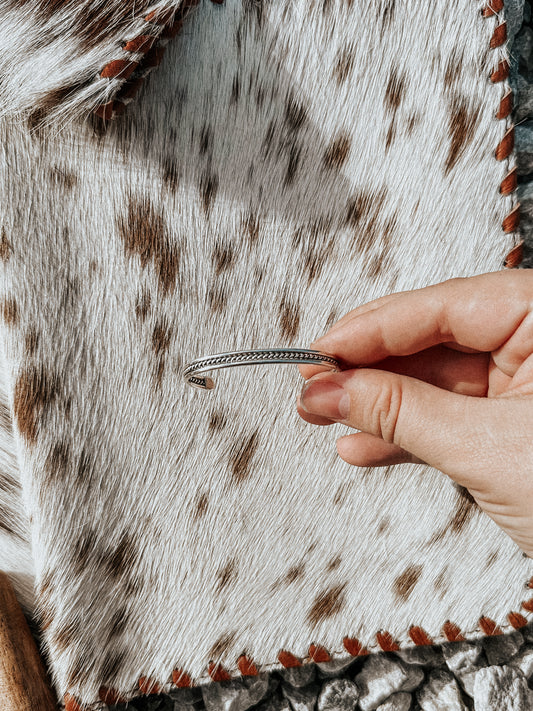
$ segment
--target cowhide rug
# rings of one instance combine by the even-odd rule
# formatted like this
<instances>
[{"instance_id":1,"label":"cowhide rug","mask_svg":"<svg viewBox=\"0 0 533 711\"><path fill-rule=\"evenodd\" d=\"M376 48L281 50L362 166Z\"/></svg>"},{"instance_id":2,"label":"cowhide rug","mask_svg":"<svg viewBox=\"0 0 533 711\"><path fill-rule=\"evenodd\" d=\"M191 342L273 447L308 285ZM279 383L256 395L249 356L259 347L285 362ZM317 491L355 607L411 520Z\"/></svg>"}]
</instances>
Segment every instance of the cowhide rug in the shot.
<instances>
[{"instance_id":1,"label":"cowhide rug","mask_svg":"<svg viewBox=\"0 0 533 711\"><path fill-rule=\"evenodd\" d=\"M315 659L476 635L526 623L531 562L445 475L420 465L361 471L336 456L335 439L345 427L313 427L298 418L294 401L303 381L293 365L221 371L215 391L202 393L183 384L181 367L198 356L243 348L307 346L348 310L379 295L494 269L515 265L518 221L503 3L499 0L371 0L237 0L193 2L0 0L1 261L2 431L0 494L1 566L11 574L27 610L37 615L55 686L70 710L137 694L140 676L166 687Z\"/></svg>"}]
</instances>

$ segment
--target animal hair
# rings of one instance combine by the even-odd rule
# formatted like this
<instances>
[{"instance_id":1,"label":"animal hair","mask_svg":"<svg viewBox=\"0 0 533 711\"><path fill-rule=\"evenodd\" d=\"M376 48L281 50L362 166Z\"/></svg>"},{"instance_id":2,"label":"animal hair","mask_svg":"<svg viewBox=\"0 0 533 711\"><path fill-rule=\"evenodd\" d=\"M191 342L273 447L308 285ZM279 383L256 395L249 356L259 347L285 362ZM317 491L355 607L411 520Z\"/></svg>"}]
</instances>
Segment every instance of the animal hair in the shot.
<instances>
[{"instance_id":1,"label":"animal hair","mask_svg":"<svg viewBox=\"0 0 533 711\"><path fill-rule=\"evenodd\" d=\"M243 651L263 669L277 667L280 650L304 659L312 642L336 657L357 649L443 639L443 623L473 638L481 614L505 628L507 613L519 609L531 564L467 494L439 472L420 464L362 470L339 460L334 445L345 426L316 427L301 421L294 400L303 380L291 366L243 368L221 371L213 392L193 391L180 377L183 366L199 356L244 348L307 346L346 312L380 295L500 268L517 241L512 184L514 161L507 104L502 14L483 15L480 0L433 0L430 19L426 0L228 0L222 5L200 2L168 47L165 58L121 116L109 121L90 112L104 104L114 116L119 79L100 75L121 54L123 43L145 31L147 14L160 7L143 2L30 2L3 0L0 4L0 58L1 322L5 407L0 400L2 539L0 566L11 572L39 622L56 689L88 705L137 693L141 675L166 686L180 669L198 683L221 664L232 674ZM36 598L29 598L28 576L35 576Z\"/></svg>"}]
</instances>

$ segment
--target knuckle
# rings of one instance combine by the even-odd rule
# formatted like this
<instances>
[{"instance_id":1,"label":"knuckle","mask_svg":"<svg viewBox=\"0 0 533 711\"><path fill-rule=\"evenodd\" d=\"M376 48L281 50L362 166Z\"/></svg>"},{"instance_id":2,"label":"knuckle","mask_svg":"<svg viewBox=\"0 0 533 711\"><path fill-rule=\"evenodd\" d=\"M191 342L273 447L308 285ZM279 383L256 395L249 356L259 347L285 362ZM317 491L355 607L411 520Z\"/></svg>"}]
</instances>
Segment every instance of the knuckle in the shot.
<instances>
[{"instance_id":1,"label":"knuckle","mask_svg":"<svg viewBox=\"0 0 533 711\"><path fill-rule=\"evenodd\" d=\"M400 414L402 399L402 390L399 380L393 378L387 380L382 385L379 394L375 403L374 416L375 432L386 442L391 443L400 444L397 440L397 426Z\"/></svg>"}]
</instances>

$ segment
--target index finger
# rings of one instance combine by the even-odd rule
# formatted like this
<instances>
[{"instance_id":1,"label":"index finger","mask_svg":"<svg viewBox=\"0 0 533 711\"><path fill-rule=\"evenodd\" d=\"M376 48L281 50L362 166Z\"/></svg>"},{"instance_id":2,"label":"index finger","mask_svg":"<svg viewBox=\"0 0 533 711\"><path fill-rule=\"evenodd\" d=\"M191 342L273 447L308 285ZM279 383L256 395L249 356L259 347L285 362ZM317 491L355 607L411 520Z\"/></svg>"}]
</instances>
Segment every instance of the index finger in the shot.
<instances>
[{"instance_id":1,"label":"index finger","mask_svg":"<svg viewBox=\"0 0 533 711\"><path fill-rule=\"evenodd\" d=\"M348 314L326 334L311 344L312 348L326 352L336 357L347 367L358 365L370 365L391 356L407 356L435 345L449 342L480 351L490 352L500 348L511 336L529 312L533 296L533 280L531 272L524 271L496 272L473 277L454 279L420 289L399 294L367 305Z\"/></svg>"}]
</instances>

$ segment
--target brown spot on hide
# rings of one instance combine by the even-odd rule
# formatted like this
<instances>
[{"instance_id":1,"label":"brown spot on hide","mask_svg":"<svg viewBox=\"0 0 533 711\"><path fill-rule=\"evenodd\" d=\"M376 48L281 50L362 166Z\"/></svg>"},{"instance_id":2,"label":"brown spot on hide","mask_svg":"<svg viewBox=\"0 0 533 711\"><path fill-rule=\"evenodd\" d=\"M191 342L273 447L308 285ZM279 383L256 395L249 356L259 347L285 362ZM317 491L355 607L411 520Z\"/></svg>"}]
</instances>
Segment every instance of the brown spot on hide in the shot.
<instances>
[{"instance_id":1,"label":"brown spot on hide","mask_svg":"<svg viewBox=\"0 0 533 711\"><path fill-rule=\"evenodd\" d=\"M327 572L331 572L337 569L340 565L342 561L342 557L339 555L330 560L326 568Z\"/></svg>"},{"instance_id":2,"label":"brown spot on hide","mask_svg":"<svg viewBox=\"0 0 533 711\"><path fill-rule=\"evenodd\" d=\"M431 546L442 541L445 536L446 532L446 528L441 528L435 532L429 540L428 542L428 546Z\"/></svg>"},{"instance_id":3,"label":"brown spot on hide","mask_svg":"<svg viewBox=\"0 0 533 711\"><path fill-rule=\"evenodd\" d=\"M140 593L144 593L145 589L151 586L152 581L148 578L146 579L142 579L138 577L127 577L125 580L125 585L124 590L126 598L127 599L131 597L138 597Z\"/></svg>"},{"instance_id":4,"label":"brown spot on hide","mask_svg":"<svg viewBox=\"0 0 533 711\"><path fill-rule=\"evenodd\" d=\"M299 579L303 577L305 569L305 565L302 563L291 567L287 572L284 578L285 585L289 585L295 582Z\"/></svg>"},{"instance_id":5,"label":"brown spot on hide","mask_svg":"<svg viewBox=\"0 0 533 711\"><path fill-rule=\"evenodd\" d=\"M1 233L0 242L0 258L4 263L8 261L11 255L13 248L10 242L7 238L6 231L3 226Z\"/></svg>"},{"instance_id":6,"label":"brown spot on hide","mask_svg":"<svg viewBox=\"0 0 533 711\"><path fill-rule=\"evenodd\" d=\"M146 34L141 34L128 41L123 47L123 50L128 52L135 53L144 53L148 51L153 45L157 38Z\"/></svg>"},{"instance_id":7,"label":"brown spot on hide","mask_svg":"<svg viewBox=\"0 0 533 711\"><path fill-rule=\"evenodd\" d=\"M72 620L50 635L50 641L57 651L64 653L71 645L76 643L76 639L79 637L81 630L81 622L78 620Z\"/></svg>"},{"instance_id":8,"label":"brown spot on hide","mask_svg":"<svg viewBox=\"0 0 533 711\"><path fill-rule=\"evenodd\" d=\"M93 481L95 474L95 461L93 456L84 448L81 452L76 469L76 478L79 485L84 482L89 485L92 479Z\"/></svg>"},{"instance_id":9,"label":"brown spot on hide","mask_svg":"<svg viewBox=\"0 0 533 711\"><path fill-rule=\"evenodd\" d=\"M392 652L399 651L400 647L398 643L388 631L384 630L376 633L376 639L379 645L383 651L388 652Z\"/></svg>"},{"instance_id":10,"label":"brown spot on hide","mask_svg":"<svg viewBox=\"0 0 533 711\"><path fill-rule=\"evenodd\" d=\"M239 99L240 93L240 83L239 76L235 75L233 79L231 97L231 103L237 103Z\"/></svg>"},{"instance_id":11,"label":"brown spot on hide","mask_svg":"<svg viewBox=\"0 0 533 711\"><path fill-rule=\"evenodd\" d=\"M382 253L378 253L372 257L368 265L366 270L367 276L371 279L375 279L382 273L387 271L390 264L390 258L386 255Z\"/></svg>"},{"instance_id":12,"label":"brown spot on hide","mask_svg":"<svg viewBox=\"0 0 533 711\"><path fill-rule=\"evenodd\" d=\"M244 437L238 442L234 444L231 449L229 461L232 473L233 480L236 484L240 484L247 479L250 475L251 462L259 444L259 430L255 430L250 436Z\"/></svg>"},{"instance_id":13,"label":"brown spot on hide","mask_svg":"<svg viewBox=\"0 0 533 711\"><path fill-rule=\"evenodd\" d=\"M340 51L337 56L334 67L333 75L339 85L340 84L344 83L349 77L352 72L354 63L354 54L352 49L347 47Z\"/></svg>"},{"instance_id":14,"label":"brown spot on hide","mask_svg":"<svg viewBox=\"0 0 533 711\"><path fill-rule=\"evenodd\" d=\"M261 267L257 265L256 265L253 272L256 285L260 285L265 275L265 267Z\"/></svg>"},{"instance_id":15,"label":"brown spot on hide","mask_svg":"<svg viewBox=\"0 0 533 711\"><path fill-rule=\"evenodd\" d=\"M144 321L150 309L151 305L151 296L148 291L144 291L142 295L138 298L136 303L135 310L136 315L139 320Z\"/></svg>"},{"instance_id":16,"label":"brown spot on hide","mask_svg":"<svg viewBox=\"0 0 533 711\"><path fill-rule=\"evenodd\" d=\"M218 176L214 173L207 171L202 176L200 180L199 187L203 208L205 213L208 214L211 208L212 203L216 196L218 191L219 181Z\"/></svg>"},{"instance_id":17,"label":"brown spot on hide","mask_svg":"<svg viewBox=\"0 0 533 711\"><path fill-rule=\"evenodd\" d=\"M227 288L223 285L214 285L209 288L207 296L207 301L211 310L215 313L219 313L224 311L227 301Z\"/></svg>"},{"instance_id":18,"label":"brown spot on hide","mask_svg":"<svg viewBox=\"0 0 533 711\"><path fill-rule=\"evenodd\" d=\"M405 89L405 80L403 77L399 77L397 72L394 68L389 76L389 77L385 91L384 102L385 107L394 115L400 105L404 95Z\"/></svg>"},{"instance_id":19,"label":"brown spot on hide","mask_svg":"<svg viewBox=\"0 0 533 711\"><path fill-rule=\"evenodd\" d=\"M38 130L51 112L65 102L76 95L76 94L88 86L94 80L93 79L77 82L73 82L60 87L56 87L48 91L37 98L34 109L28 116L27 122L30 130Z\"/></svg>"},{"instance_id":20,"label":"brown spot on hide","mask_svg":"<svg viewBox=\"0 0 533 711\"><path fill-rule=\"evenodd\" d=\"M242 219L242 229L247 238L249 244L252 246L258 241L259 235L259 227L260 225L259 220L254 213L250 212L246 217Z\"/></svg>"},{"instance_id":21,"label":"brown spot on hide","mask_svg":"<svg viewBox=\"0 0 533 711\"><path fill-rule=\"evenodd\" d=\"M216 592L219 593L231 583L235 581L237 577L237 564L234 558L224 566L217 571L217 577Z\"/></svg>"},{"instance_id":22,"label":"brown spot on hide","mask_svg":"<svg viewBox=\"0 0 533 711\"><path fill-rule=\"evenodd\" d=\"M299 305L293 302L289 301L287 297L283 297L279 306L279 310L281 337L289 343L292 343L298 332L300 321L300 312Z\"/></svg>"},{"instance_id":23,"label":"brown spot on hide","mask_svg":"<svg viewBox=\"0 0 533 711\"><path fill-rule=\"evenodd\" d=\"M42 417L56 399L58 395L58 384L56 376L50 374L45 371L43 366L39 367L30 367L22 370L19 375L14 388L14 404L13 402L15 420L21 434L30 444L35 444L37 437L38 425Z\"/></svg>"},{"instance_id":24,"label":"brown spot on hide","mask_svg":"<svg viewBox=\"0 0 533 711\"><path fill-rule=\"evenodd\" d=\"M193 517L195 521L196 521L203 517L207 511L209 499L207 493L201 493L197 498L194 512Z\"/></svg>"},{"instance_id":25,"label":"brown spot on hide","mask_svg":"<svg viewBox=\"0 0 533 711\"><path fill-rule=\"evenodd\" d=\"M318 240L313 240L311 231L310 233L311 239L303 255L303 267L308 276L307 281L309 285L313 280L319 276L326 260L331 256L333 244L331 240L322 250Z\"/></svg>"},{"instance_id":26,"label":"brown spot on hide","mask_svg":"<svg viewBox=\"0 0 533 711\"><path fill-rule=\"evenodd\" d=\"M412 112L409 116L406 123L407 136L411 136L414 130L421 122L421 116L416 112Z\"/></svg>"},{"instance_id":27,"label":"brown spot on hide","mask_svg":"<svg viewBox=\"0 0 533 711\"><path fill-rule=\"evenodd\" d=\"M447 570L445 567L439 574L436 578L434 582L434 586L435 590L444 593L446 592L447 585L446 584Z\"/></svg>"},{"instance_id":28,"label":"brown spot on hide","mask_svg":"<svg viewBox=\"0 0 533 711\"><path fill-rule=\"evenodd\" d=\"M489 555L487 559L486 566L488 568L492 567L497 560L499 554L497 550L496 550L489 554Z\"/></svg>"},{"instance_id":29,"label":"brown spot on hide","mask_svg":"<svg viewBox=\"0 0 533 711\"><path fill-rule=\"evenodd\" d=\"M12 426L11 414L7 403L0 400L0 428L9 430ZM4 488L4 490L8 490L2 486L2 481L13 481L10 476L6 473L0 473L0 488Z\"/></svg>"},{"instance_id":30,"label":"brown spot on hide","mask_svg":"<svg viewBox=\"0 0 533 711\"><path fill-rule=\"evenodd\" d=\"M83 573L88 568L90 560L95 554L97 543L97 533L93 530L84 530L74 542L73 555L72 554L74 572L79 575Z\"/></svg>"},{"instance_id":31,"label":"brown spot on hide","mask_svg":"<svg viewBox=\"0 0 533 711\"><path fill-rule=\"evenodd\" d=\"M333 309L329 314L325 322L324 326L324 330L329 330L338 319L337 318L337 313L335 309Z\"/></svg>"},{"instance_id":32,"label":"brown spot on hide","mask_svg":"<svg viewBox=\"0 0 533 711\"><path fill-rule=\"evenodd\" d=\"M48 601L53 590L53 574L48 570L42 577L37 589L37 592L40 599L40 603L45 603L43 602Z\"/></svg>"},{"instance_id":33,"label":"brown spot on hide","mask_svg":"<svg viewBox=\"0 0 533 711\"><path fill-rule=\"evenodd\" d=\"M395 213L391 216L389 216L383 225L382 230L382 248L384 253L383 257L388 259L390 256L390 249L395 243L395 232L398 226L399 218L398 213Z\"/></svg>"},{"instance_id":34,"label":"brown spot on hide","mask_svg":"<svg viewBox=\"0 0 533 711\"><path fill-rule=\"evenodd\" d=\"M105 679L108 683L112 683L124 666L124 662L126 657L126 653L121 651L122 652L108 652L103 660L101 670L99 674L100 677ZM112 704L117 702L108 697L108 703Z\"/></svg>"},{"instance_id":35,"label":"brown spot on hide","mask_svg":"<svg viewBox=\"0 0 533 711\"><path fill-rule=\"evenodd\" d=\"M348 487L346 483L344 483L339 485L333 499L333 504L338 506L345 502L348 491Z\"/></svg>"},{"instance_id":36,"label":"brown spot on hide","mask_svg":"<svg viewBox=\"0 0 533 711\"><path fill-rule=\"evenodd\" d=\"M5 507L2 509L0 509L0 529L11 536L21 538L21 537L17 530L19 523L15 514L14 514ZM2 485L3 482L0 481L0 489L3 488Z\"/></svg>"},{"instance_id":37,"label":"brown spot on hide","mask_svg":"<svg viewBox=\"0 0 533 711\"><path fill-rule=\"evenodd\" d=\"M402 602L406 602L411 594L419 579L423 569L423 565L411 565L401 574L395 579L393 586L394 593Z\"/></svg>"},{"instance_id":38,"label":"brown spot on hide","mask_svg":"<svg viewBox=\"0 0 533 711\"><path fill-rule=\"evenodd\" d=\"M454 85L458 79L460 75L462 66L462 56L460 62L455 55L448 59L445 70L444 77L444 85L445 89L450 90Z\"/></svg>"},{"instance_id":39,"label":"brown spot on hide","mask_svg":"<svg viewBox=\"0 0 533 711\"><path fill-rule=\"evenodd\" d=\"M152 348L156 356L161 356L167 351L170 345L172 332L168 325L162 321L159 321L155 326L152 335Z\"/></svg>"},{"instance_id":40,"label":"brown spot on hide","mask_svg":"<svg viewBox=\"0 0 533 711\"><path fill-rule=\"evenodd\" d=\"M388 151L394 140L396 135L396 128L394 122L392 122L387 130L386 136L385 139L385 150Z\"/></svg>"},{"instance_id":41,"label":"brown spot on hide","mask_svg":"<svg viewBox=\"0 0 533 711\"><path fill-rule=\"evenodd\" d=\"M226 426L227 422L227 417L225 413L221 411L216 411L211 414L208 426L209 431L214 432L221 431Z\"/></svg>"},{"instance_id":42,"label":"brown spot on hide","mask_svg":"<svg viewBox=\"0 0 533 711\"><path fill-rule=\"evenodd\" d=\"M174 290L178 270L180 253L178 249L171 245L163 216L157 212L148 198L138 200L130 199L127 214L119 219L118 228L124 243L126 255L131 257L138 256L142 267L146 268L149 262L152 262L159 280L160 286L165 295Z\"/></svg>"},{"instance_id":43,"label":"brown spot on hide","mask_svg":"<svg viewBox=\"0 0 533 711\"><path fill-rule=\"evenodd\" d=\"M179 166L176 160L173 156L165 156L162 161L161 166L163 179L167 186L172 190L176 190L179 186Z\"/></svg>"},{"instance_id":44,"label":"brown spot on hide","mask_svg":"<svg viewBox=\"0 0 533 711\"><path fill-rule=\"evenodd\" d=\"M223 656L228 650L235 642L237 634L233 632L234 633L227 633L223 635L214 643L209 652L208 656L212 659L217 659Z\"/></svg>"},{"instance_id":45,"label":"brown spot on hide","mask_svg":"<svg viewBox=\"0 0 533 711\"><path fill-rule=\"evenodd\" d=\"M360 190L354 197L349 199L346 212L345 221L348 225L354 227L358 225L362 218L369 214L373 207L374 206L375 196L374 192L367 190Z\"/></svg>"},{"instance_id":46,"label":"brown spot on hide","mask_svg":"<svg viewBox=\"0 0 533 711\"><path fill-rule=\"evenodd\" d=\"M210 126L204 124L201 131L200 135L199 144L199 151L200 155L204 155L212 152L213 136L213 132Z\"/></svg>"},{"instance_id":47,"label":"brown spot on hide","mask_svg":"<svg viewBox=\"0 0 533 711\"><path fill-rule=\"evenodd\" d=\"M214 248L212 255L213 265L214 265L215 275L218 276L224 271L230 269L233 265L236 259L235 251L231 244L224 245L217 243Z\"/></svg>"},{"instance_id":48,"label":"brown spot on hide","mask_svg":"<svg viewBox=\"0 0 533 711\"><path fill-rule=\"evenodd\" d=\"M120 636L125 630L129 622L129 615L126 607L122 606L114 612L111 618L108 629L108 641L115 637Z\"/></svg>"},{"instance_id":49,"label":"brown spot on hide","mask_svg":"<svg viewBox=\"0 0 533 711\"><path fill-rule=\"evenodd\" d=\"M339 169L345 162L349 153L351 145L351 139L346 135L344 134L339 136L330 143L324 154L323 162L325 167L329 169Z\"/></svg>"},{"instance_id":50,"label":"brown spot on hide","mask_svg":"<svg viewBox=\"0 0 533 711\"><path fill-rule=\"evenodd\" d=\"M50 169L50 177L51 181L61 188L65 190L72 190L77 184L78 180L77 176L73 173L65 169L62 169L56 166L55 166Z\"/></svg>"},{"instance_id":51,"label":"brown spot on hide","mask_svg":"<svg viewBox=\"0 0 533 711\"><path fill-rule=\"evenodd\" d=\"M458 487L458 498L455 512L449 523L448 530L453 533L457 533L461 532L471 519L475 512L480 510L474 498L466 488L462 487Z\"/></svg>"},{"instance_id":52,"label":"brown spot on hide","mask_svg":"<svg viewBox=\"0 0 533 711\"><path fill-rule=\"evenodd\" d=\"M345 601L344 591L347 584L341 584L333 587L318 594L315 599L312 606L309 611L307 617L308 623L312 626L316 626L322 621L339 613L343 608Z\"/></svg>"},{"instance_id":53,"label":"brown spot on hide","mask_svg":"<svg viewBox=\"0 0 533 711\"><path fill-rule=\"evenodd\" d=\"M285 105L285 113L284 117L286 126L290 132L298 132L303 126L307 118L307 112L304 106L292 96L288 96Z\"/></svg>"},{"instance_id":54,"label":"brown spot on hide","mask_svg":"<svg viewBox=\"0 0 533 711\"><path fill-rule=\"evenodd\" d=\"M78 646L76 648L76 655L71 661L69 658L70 664L68 665L67 682L67 687L71 688L86 683L91 676L95 651L89 647L80 650Z\"/></svg>"},{"instance_id":55,"label":"brown spot on hide","mask_svg":"<svg viewBox=\"0 0 533 711\"><path fill-rule=\"evenodd\" d=\"M105 566L111 577L116 578L123 576L131 567L136 558L136 547L133 538L127 534L123 534L117 547L112 553L106 552Z\"/></svg>"},{"instance_id":56,"label":"brown spot on hide","mask_svg":"<svg viewBox=\"0 0 533 711\"><path fill-rule=\"evenodd\" d=\"M17 324L19 319L18 308L17 304L14 298L7 298L2 301L2 315L4 320L7 325L13 326Z\"/></svg>"},{"instance_id":57,"label":"brown spot on hide","mask_svg":"<svg viewBox=\"0 0 533 711\"><path fill-rule=\"evenodd\" d=\"M39 602L40 608L38 615L39 622L38 625L41 632L47 631L53 624L55 617L55 611L52 606L42 601Z\"/></svg>"},{"instance_id":58,"label":"brown spot on hide","mask_svg":"<svg viewBox=\"0 0 533 711\"><path fill-rule=\"evenodd\" d=\"M68 470L70 466L70 454L68 446L65 441L60 441L53 446L45 460L45 471L47 475L45 483L47 485L54 480L64 481Z\"/></svg>"},{"instance_id":59,"label":"brown spot on hide","mask_svg":"<svg viewBox=\"0 0 533 711\"><path fill-rule=\"evenodd\" d=\"M390 529L390 520L386 517L380 521L377 531L377 533L380 535L384 533L389 527Z\"/></svg>"},{"instance_id":60,"label":"brown spot on hide","mask_svg":"<svg viewBox=\"0 0 533 711\"><path fill-rule=\"evenodd\" d=\"M284 180L286 187L292 184L296 175L299 166L301 155L301 147L295 142L289 147L289 157Z\"/></svg>"},{"instance_id":61,"label":"brown spot on hide","mask_svg":"<svg viewBox=\"0 0 533 711\"><path fill-rule=\"evenodd\" d=\"M474 137L475 131L479 122L480 112L479 108L475 109L469 108L466 100L460 97L454 97L451 102L448 115L450 144L448 155L445 162L445 175L447 175L454 167Z\"/></svg>"},{"instance_id":62,"label":"brown spot on hide","mask_svg":"<svg viewBox=\"0 0 533 711\"><path fill-rule=\"evenodd\" d=\"M272 154L274 146L274 139L276 131L276 123L274 119L272 119L267 127L262 144L262 152L265 158L267 158Z\"/></svg>"},{"instance_id":63,"label":"brown spot on hide","mask_svg":"<svg viewBox=\"0 0 533 711\"><path fill-rule=\"evenodd\" d=\"M384 29L388 27L393 22L396 6L396 0L387 0L382 9L382 22Z\"/></svg>"}]
</instances>

